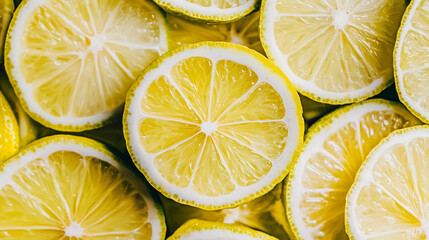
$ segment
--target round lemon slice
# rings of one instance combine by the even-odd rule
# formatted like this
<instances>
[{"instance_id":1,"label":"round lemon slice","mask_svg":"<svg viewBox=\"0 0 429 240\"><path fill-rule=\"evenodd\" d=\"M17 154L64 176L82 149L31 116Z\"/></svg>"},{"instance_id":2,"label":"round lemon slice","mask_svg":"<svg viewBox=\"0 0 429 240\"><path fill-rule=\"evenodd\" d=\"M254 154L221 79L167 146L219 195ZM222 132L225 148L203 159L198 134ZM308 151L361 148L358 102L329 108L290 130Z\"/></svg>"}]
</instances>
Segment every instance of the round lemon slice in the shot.
<instances>
[{"instance_id":1,"label":"round lemon slice","mask_svg":"<svg viewBox=\"0 0 429 240\"><path fill-rule=\"evenodd\" d=\"M255 12L235 22L224 24L213 24L194 22L180 18L170 14L167 15L167 21L169 24L169 35L172 42L172 47L178 47L187 44L196 43L204 41L220 41L229 42L246 46L264 54L264 51L260 41L259 32L258 28L260 16L259 12Z\"/></svg>"},{"instance_id":2,"label":"round lemon slice","mask_svg":"<svg viewBox=\"0 0 429 240\"><path fill-rule=\"evenodd\" d=\"M217 23L222 22L229 22L237 20L247 15L256 9L259 5L259 0L153 0L159 5L167 11L173 13L177 14L183 17L206 22L213 22Z\"/></svg>"},{"instance_id":3,"label":"round lemon slice","mask_svg":"<svg viewBox=\"0 0 429 240\"><path fill-rule=\"evenodd\" d=\"M346 229L351 239L375 239L379 240L396 239L407 239L411 240L426 239L429 234L429 219L427 208L429 204L429 177L427 173L429 152L429 126L420 126L396 131L386 138L376 147L370 153L357 174L356 179L347 196L346 213Z\"/></svg>"},{"instance_id":4,"label":"round lemon slice","mask_svg":"<svg viewBox=\"0 0 429 240\"><path fill-rule=\"evenodd\" d=\"M58 239L78 239L85 240L108 239L126 239L159 240L164 239L166 230L162 210L154 201L149 191L141 180L131 171L119 162L115 156L107 150L105 146L97 142L85 138L60 135L46 138L35 142L6 162L0 168L0 239L31 239L35 240Z\"/></svg>"},{"instance_id":5,"label":"round lemon slice","mask_svg":"<svg viewBox=\"0 0 429 240\"><path fill-rule=\"evenodd\" d=\"M19 151L19 142L20 140L18 123L14 114L9 104L6 99L0 91L0 163L7 159Z\"/></svg>"},{"instance_id":6,"label":"round lemon slice","mask_svg":"<svg viewBox=\"0 0 429 240\"><path fill-rule=\"evenodd\" d=\"M152 185L164 195L179 202L208 210L233 207L263 195L269 191L287 175L291 161L296 154L296 149L302 141L303 129L302 109L296 92L279 69L260 54L243 46L222 42L204 42L197 44L184 46L166 54L150 65L131 88L127 96L124 117L124 132L128 149L136 164Z\"/></svg>"},{"instance_id":7,"label":"round lemon slice","mask_svg":"<svg viewBox=\"0 0 429 240\"><path fill-rule=\"evenodd\" d=\"M393 77L392 56L396 33L406 6L406 0L369 0L363 1L347 0L335 1L305 0L263 0L261 11L261 40L267 54L285 73L301 94L317 101L332 104L342 104L354 102L376 95L392 83Z\"/></svg>"},{"instance_id":8,"label":"round lemon slice","mask_svg":"<svg viewBox=\"0 0 429 240\"><path fill-rule=\"evenodd\" d=\"M166 51L167 43L164 17L155 4L148 0L117 0L113 1L75 0L26 0L21 3L13 17L6 41L5 57L6 69L12 84L25 109L32 118L48 127L63 131L81 131L99 127L106 124L114 114L120 111L125 99L126 92L139 73L150 63Z\"/></svg>"},{"instance_id":9,"label":"round lemon slice","mask_svg":"<svg viewBox=\"0 0 429 240\"><path fill-rule=\"evenodd\" d=\"M276 240L278 239L264 233L256 231L246 227L239 225L227 224L219 223L197 220L190 220L178 229L168 240L198 240L202 239L209 240L216 240L220 239L227 240Z\"/></svg>"},{"instance_id":10,"label":"round lemon slice","mask_svg":"<svg viewBox=\"0 0 429 240\"><path fill-rule=\"evenodd\" d=\"M423 121L429 124L429 93L426 91L428 84L426 80L429 73L429 65L427 57L429 53L428 49L429 45L429 18L425 17L429 14L429 1L414 0L408 7L403 19L402 25L399 31L395 49L394 60L396 87L401 101L407 106L409 110Z\"/></svg>"},{"instance_id":11,"label":"round lemon slice","mask_svg":"<svg viewBox=\"0 0 429 240\"><path fill-rule=\"evenodd\" d=\"M348 240L345 230L344 217L346 195L354 180L355 175L370 150L380 142L383 138L396 129L412 126L421 123L400 104L383 100L375 99L342 108L324 117L312 126L307 133L305 142L302 148L302 152L289 176L285 193L287 212L289 220L295 235L299 239Z\"/></svg>"},{"instance_id":12,"label":"round lemon slice","mask_svg":"<svg viewBox=\"0 0 429 240\"><path fill-rule=\"evenodd\" d=\"M6 34L14 9L14 4L13 0L2 0L0 3L0 62L3 62L3 56L4 42Z\"/></svg>"}]
</instances>

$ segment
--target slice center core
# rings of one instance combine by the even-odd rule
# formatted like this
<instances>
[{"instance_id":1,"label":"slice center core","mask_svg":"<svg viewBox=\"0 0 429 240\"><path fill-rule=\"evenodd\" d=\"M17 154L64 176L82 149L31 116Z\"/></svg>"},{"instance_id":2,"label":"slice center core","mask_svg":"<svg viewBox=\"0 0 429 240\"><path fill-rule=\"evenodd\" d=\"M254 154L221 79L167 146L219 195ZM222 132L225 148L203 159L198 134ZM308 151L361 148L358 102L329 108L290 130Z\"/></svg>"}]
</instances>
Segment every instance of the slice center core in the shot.
<instances>
[{"instance_id":1,"label":"slice center core","mask_svg":"<svg viewBox=\"0 0 429 240\"><path fill-rule=\"evenodd\" d=\"M65 229L65 236L69 237L82 238L84 234L84 231L82 227L76 222L72 221L70 225Z\"/></svg>"},{"instance_id":2,"label":"slice center core","mask_svg":"<svg viewBox=\"0 0 429 240\"><path fill-rule=\"evenodd\" d=\"M215 131L216 131L218 127L217 124L209 122L203 122L201 125L201 131L205 133L206 135L210 135Z\"/></svg>"},{"instance_id":3,"label":"slice center core","mask_svg":"<svg viewBox=\"0 0 429 240\"><path fill-rule=\"evenodd\" d=\"M336 28L337 29L343 30L350 22L350 14L348 11L342 10L337 10L334 14L333 19L334 17L333 24Z\"/></svg>"}]
</instances>

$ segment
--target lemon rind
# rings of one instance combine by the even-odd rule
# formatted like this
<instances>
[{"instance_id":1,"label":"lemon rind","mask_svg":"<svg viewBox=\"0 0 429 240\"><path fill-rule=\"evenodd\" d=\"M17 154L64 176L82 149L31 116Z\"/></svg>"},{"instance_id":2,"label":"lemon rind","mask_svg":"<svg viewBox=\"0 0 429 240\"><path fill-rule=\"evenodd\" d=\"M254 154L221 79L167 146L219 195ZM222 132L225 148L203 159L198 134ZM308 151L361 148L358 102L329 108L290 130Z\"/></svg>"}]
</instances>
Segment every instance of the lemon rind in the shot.
<instances>
[{"instance_id":1,"label":"lemon rind","mask_svg":"<svg viewBox=\"0 0 429 240\"><path fill-rule=\"evenodd\" d=\"M304 234L309 234L304 227L300 230L298 225L303 223L295 221L295 215L293 210L292 210L294 203L291 196L293 189L300 189L293 183L300 160L301 155L306 151L306 149L313 140L313 139L321 134L324 135L329 135L345 124L338 124L338 120L346 123L356 119L356 115L352 114L356 111L361 111L362 114L369 112L365 108L371 107L370 111L374 111L375 107L379 108L376 110L393 110L411 118L415 118L402 104L395 102L382 99L371 99L369 100L357 103L340 108L324 116L309 128L308 132L305 136L305 140L298 151L299 151L299 156L294 163L290 173L285 184L285 190L283 194L286 209L287 217L295 239L302 240L312 238ZM350 113L350 117L346 115ZM298 215L297 219L299 219Z\"/></svg>"},{"instance_id":2,"label":"lemon rind","mask_svg":"<svg viewBox=\"0 0 429 240\"><path fill-rule=\"evenodd\" d=\"M352 186L348 192L346 199L345 220L346 232L351 240L362 239L362 235L352 230L354 226L351 226L351 220L353 213L351 212L360 189L357 187L366 186L364 185L372 179L367 175L371 175L370 171L377 162L377 158L385 148L390 147L392 142L405 144L407 141L407 135L410 136L408 139L412 139L416 136L419 136L429 138L429 125L420 125L401 129L394 131L385 138L375 147L371 151L361 166L356 175L355 180ZM395 139L399 137L401 139ZM421 133L423 130L424 134Z\"/></svg>"},{"instance_id":3,"label":"lemon rind","mask_svg":"<svg viewBox=\"0 0 429 240\"><path fill-rule=\"evenodd\" d=\"M26 83L22 83L23 78L19 69L19 60L11 60L15 58L19 58L18 53L11 57L12 45L20 47L19 41L13 42L14 32L17 31L19 36L23 31L26 20L25 18L39 5L43 5L44 1L30 0L23 0L16 9L10 22L6 37L4 52L4 65L11 84L24 110L30 117L44 126L58 131L75 132L80 132L100 128L113 122L120 118L123 108L124 103L116 109L97 114L89 117L75 117L69 118L68 123L64 123L64 116L54 117L47 113L39 107L32 97L32 91ZM170 46L168 36L168 27L166 22L165 15L161 12L156 4L148 2L153 8L155 13L159 15L158 19L161 36L161 40L160 47L165 51ZM17 23L21 25L20 29L16 30ZM17 66L14 66L12 62L18 62ZM27 6L30 4L37 5L35 6Z\"/></svg>"},{"instance_id":4,"label":"lemon rind","mask_svg":"<svg viewBox=\"0 0 429 240\"><path fill-rule=\"evenodd\" d=\"M153 179L151 174L142 166L140 161L144 161L146 159L139 159L134 149L133 144L134 140L131 140L131 134L133 130L129 129L129 119L131 115L130 109L137 89L144 80L144 77L155 70L167 60L174 55L190 50L206 47L207 49L215 47L229 49L241 53L245 53L252 57L264 65L265 69L269 69L273 75L278 75L283 81L284 86L294 103L295 110L293 115L297 115L297 125L295 130L298 136L297 141L294 145L298 146L303 142L304 126L304 122L302 116L302 107L297 93L281 70L274 65L261 54L244 46L234 44L225 42L202 42L194 44L189 44L178 48L165 54L156 60L148 67L147 67L130 88L127 95L123 118L124 134L128 151L134 163L143 174L151 185L164 196L182 204L193 206L205 210L216 210L235 207L241 204L248 202L261 196L273 189L276 185L282 181L289 172L291 168L291 163L298 157L296 149L290 155L290 160L280 174L269 183L255 192L232 202L227 201L221 204L206 204L202 202L198 203L192 200L187 200L181 197L176 193L172 193L165 188L167 188ZM217 203L221 198L224 202L228 195L224 195L218 198ZM291 111L285 116L291 115Z\"/></svg>"},{"instance_id":5,"label":"lemon rind","mask_svg":"<svg viewBox=\"0 0 429 240\"><path fill-rule=\"evenodd\" d=\"M139 175L132 170L126 167L124 162L109 151L107 146L89 138L67 135L54 135L37 140L28 145L17 154L0 165L0 189L4 187L13 174L11 171L16 170L35 159L31 156L41 151L50 152L65 150L85 151L85 155L97 157L103 161L107 162L120 171L123 177L135 186L145 201L148 207L148 220L152 225L152 229L158 230L157 232L153 231L152 240L161 240L165 239L167 226L166 226L164 213L160 203L155 201L156 195L145 185L143 181L139 180ZM58 146L56 149L47 149L54 145Z\"/></svg>"},{"instance_id":6,"label":"lemon rind","mask_svg":"<svg viewBox=\"0 0 429 240\"><path fill-rule=\"evenodd\" d=\"M8 118L11 120L12 128L12 133L15 139L13 142L14 143L13 146L8 146L9 149L13 149L16 154L19 150L20 139L19 128L18 122L14 113L11 107L6 98L0 90L0 102L5 104L1 104L4 105L5 109L4 109ZM0 159L0 160L7 160L5 159ZM0 161L0 162L1 163L3 161ZM3 136L2 136L3 138L5 137ZM1 137L1 133L0 135ZM10 155L11 158L14 154L11 157Z\"/></svg>"}]
</instances>

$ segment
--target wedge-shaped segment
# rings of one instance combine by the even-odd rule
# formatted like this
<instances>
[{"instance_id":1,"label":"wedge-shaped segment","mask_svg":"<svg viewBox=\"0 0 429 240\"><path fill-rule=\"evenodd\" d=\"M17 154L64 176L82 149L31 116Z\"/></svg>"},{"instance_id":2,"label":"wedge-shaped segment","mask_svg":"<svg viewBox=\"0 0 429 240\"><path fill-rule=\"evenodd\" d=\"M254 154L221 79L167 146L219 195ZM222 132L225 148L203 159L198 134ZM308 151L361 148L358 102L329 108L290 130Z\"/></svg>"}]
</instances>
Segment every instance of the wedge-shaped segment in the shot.
<instances>
[{"instance_id":1,"label":"wedge-shaped segment","mask_svg":"<svg viewBox=\"0 0 429 240\"><path fill-rule=\"evenodd\" d=\"M426 125L396 131L386 138L371 151L357 174L356 179L347 196L346 213L346 229L351 239L426 239L429 234L429 218L427 214L429 202L429 175L427 171L429 151L429 129Z\"/></svg>"},{"instance_id":2,"label":"wedge-shaped segment","mask_svg":"<svg viewBox=\"0 0 429 240\"><path fill-rule=\"evenodd\" d=\"M308 132L298 161L289 175L286 192L286 196L288 217L298 239L318 239L347 240L344 222L344 214L346 195L354 180L356 173L370 151L375 146L385 137L394 130L419 124L421 123L400 104L383 100L375 99L342 108L324 117L313 125Z\"/></svg>"},{"instance_id":3,"label":"wedge-shaped segment","mask_svg":"<svg viewBox=\"0 0 429 240\"><path fill-rule=\"evenodd\" d=\"M166 196L182 203L208 210L232 207L251 200L267 192L283 179L289 170L290 164L301 141L303 130L302 110L296 93L280 70L261 55L245 47L229 43L213 42L205 42L192 45L187 45L164 55L147 68L130 90L127 99L124 116L124 131L128 148L135 163L154 187Z\"/></svg>"},{"instance_id":4,"label":"wedge-shaped segment","mask_svg":"<svg viewBox=\"0 0 429 240\"><path fill-rule=\"evenodd\" d=\"M0 239L33 239L37 240L54 239L144 239L159 240L164 239L166 229L162 211L152 198L151 194L144 184L135 174L120 163L113 154L108 151L104 145L85 138L66 136L54 136L37 141L2 165L0 175L1 182L0 187Z\"/></svg>"},{"instance_id":5,"label":"wedge-shaped segment","mask_svg":"<svg viewBox=\"0 0 429 240\"><path fill-rule=\"evenodd\" d=\"M139 73L150 63L167 50L167 44L164 18L157 6L148 0L84 1L72 0L48 0L44 1L26 0L19 7L12 21L6 43L6 69L13 85L26 111L35 119L44 125L58 130L69 131L80 131L100 127L116 113L124 103L126 92Z\"/></svg>"},{"instance_id":6,"label":"wedge-shaped segment","mask_svg":"<svg viewBox=\"0 0 429 240\"><path fill-rule=\"evenodd\" d=\"M9 104L6 99L0 91L0 163L1 163L10 157L18 152L20 142L19 127L18 123L14 114Z\"/></svg>"},{"instance_id":7,"label":"wedge-shaped segment","mask_svg":"<svg viewBox=\"0 0 429 240\"><path fill-rule=\"evenodd\" d=\"M408 7L403 19L402 26L399 31L395 49L394 59L395 77L396 85L400 99L407 107L410 111L426 123L429 123L429 95L427 91L428 84L426 80L429 75L429 62L427 57L429 44L429 20L428 16L429 10L429 1L425 0L414 0Z\"/></svg>"},{"instance_id":8,"label":"wedge-shaped segment","mask_svg":"<svg viewBox=\"0 0 429 240\"><path fill-rule=\"evenodd\" d=\"M242 226L242 225L218 223L199 220L190 220L180 227L168 240L197 240L201 239L214 240L220 239L231 240L276 240L277 238L273 237L261 232L253 230L247 227Z\"/></svg>"},{"instance_id":9,"label":"wedge-shaped segment","mask_svg":"<svg viewBox=\"0 0 429 240\"><path fill-rule=\"evenodd\" d=\"M393 77L392 54L397 30L407 3L403 0L374 0L364 1L344 0L338 1L302 0L263 0L261 11L261 40L268 56L281 68L296 87L300 93L314 100L331 104L342 104L354 102L365 99L378 93L390 85Z\"/></svg>"},{"instance_id":10,"label":"wedge-shaped segment","mask_svg":"<svg viewBox=\"0 0 429 240\"><path fill-rule=\"evenodd\" d=\"M230 22L238 20L254 11L259 5L259 0L153 0L159 5L167 11L189 19L200 21L216 23L223 22Z\"/></svg>"},{"instance_id":11,"label":"wedge-shaped segment","mask_svg":"<svg viewBox=\"0 0 429 240\"><path fill-rule=\"evenodd\" d=\"M213 24L190 21L182 18L177 17L171 14L167 14L167 21L169 25L169 32L173 47L178 47L187 44L196 43L204 41L221 41L244 45L261 53L264 53L264 51L259 38L259 25L260 13L256 12L237 21L225 24Z\"/></svg>"}]
</instances>

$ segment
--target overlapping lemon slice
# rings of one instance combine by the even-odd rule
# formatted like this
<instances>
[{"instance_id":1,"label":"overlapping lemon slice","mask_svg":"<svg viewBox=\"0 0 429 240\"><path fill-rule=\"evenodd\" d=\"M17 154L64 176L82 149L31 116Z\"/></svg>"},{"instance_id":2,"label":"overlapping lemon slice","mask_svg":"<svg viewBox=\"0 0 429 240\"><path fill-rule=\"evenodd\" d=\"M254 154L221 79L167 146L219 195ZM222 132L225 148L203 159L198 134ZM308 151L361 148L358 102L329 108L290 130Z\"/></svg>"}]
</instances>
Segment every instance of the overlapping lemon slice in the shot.
<instances>
[{"instance_id":1,"label":"overlapping lemon slice","mask_svg":"<svg viewBox=\"0 0 429 240\"><path fill-rule=\"evenodd\" d=\"M0 3L0 62L3 62L3 56L4 42L6 34L14 9L14 4L13 0L2 0Z\"/></svg>"},{"instance_id":2,"label":"overlapping lemon slice","mask_svg":"<svg viewBox=\"0 0 429 240\"><path fill-rule=\"evenodd\" d=\"M307 133L300 157L290 174L287 184L287 190L285 195L288 218L295 234L298 239L348 240L345 230L344 217L346 195L354 180L356 173L370 151L375 146L385 137L394 130L419 124L420 122L400 104L383 100L376 99L341 108L324 117L312 126Z\"/></svg>"},{"instance_id":3,"label":"overlapping lemon slice","mask_svg":"<svg viewBox=\"0 0 429 240\"><path fill-rule=\"evenodd\" d=\"M429 235L429 218L428 214L429 198L429 176L427 170L429 166L428 160L429 154L429 129L427 125L399 130L393 133L373 149L357 174L355 182L348 193L346 214L347 232L351 239L374 240L406 239L413 240L427 239Z\"/></svg>"},{"instance_id":4,"label":"overlapping lemon slice","mask_svg":"<svg viewBox=\"0 0 429 240\"><path fill-rule=\"evenodd\" d=\"M131 171L119 162L115 156L107 150L105 146L92 140L86 138L66 136L61 135L47 138L37 141L6 162L0 168L0 239L30 239L35 240L58 239L78 239L82 240L111 239L125 239L164 240L166 228L162 211L154 201L149 191L141 180Z\"/></svg>"},{"instance_id":5,"label":"overlapping lemon slice","mask_svg":"<svg viewBox=\"0 0 429 240\"><path fill-rule=\"evenodd\" d=\"M365 99L380 92L393 82L393 74L392 56L397 30L406 7L406 0L367 0L363 1L347 0L328 1L312 0L263 0L261 11L261 40L267 54L285 73L300 93L314 100L331 104L345 104Z\"/></svg>"},{"instance_id":6,"label":"overlapping lemon slice","mask_svg":"<svg viewBox=\"0 0 429 240\"><path fill-rule=\"evenodd\" d=\"M114 114L120 110L124 102L127 90L140 72L167 49L167 43L164 18L156 5L148 0L110 0L106 1L80 0L25 0L20 5L12 20L7 36L5 54L6 69L12 84L25 109L31 117L48 127L63 131L81 131L102 126L111 119Z\"/></svg>"},{"instance_id":7,"label":"overlapping lemon slice","mask_svg":"<svg viewBox=\"0 0 429 240\"><path fill-rule=\"evenodd\" d=\"M164 55L147 68L128 93L124 116L124 132L128 147L135 163L154 187L166 196L179 202L209 210L233 207L258 197L269 191L286 176L290 168L290 164L296 153L296 149L302 141L303 127L302 111L298 95L280 70L263 56L243 46L221 42L205 42L185 46Z\"/></svg>"},{"instance_id":8,"label":"overlapping lemon slice","mask_svg":"<svg viewBox=\"0 0 429 240\"><path fill-rule=\"evenodd\" d=\"M209 240L216 240L220 239L225 240L277 240L276 238L240 225L227 224L211 222L204 221L198 220L190 220L178 229L168 240L198 240L202 239Z\"/></svg>"},{"instance_id":9,"label":"overlapping lemon slice","mask_svg":"<svg viewBox=\"0 0 429 240\"><path fill-rule=\"evenodd\" d=\"M237 20L247 15L256 9L259 5L259 0L153 0L159 5L169 12L177 14L183 17L199 21L219 23L220 22L229 22Z\"/></svg>"},{"instance_id":10,"label":"overlapping lemon slice","mask_svg":"<svg viewBox=\"0 0 429 240\"><path fill-rule=\"evenodd\" d=\"M19 146L20 137L19 132L19 128L18 123L14 114L9 104L6 99L0 91L0 164L5 160L18 152Z\"/></svg>"}]
</instances>

